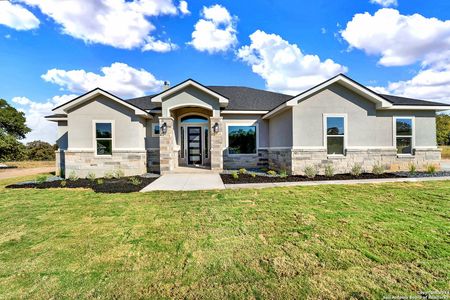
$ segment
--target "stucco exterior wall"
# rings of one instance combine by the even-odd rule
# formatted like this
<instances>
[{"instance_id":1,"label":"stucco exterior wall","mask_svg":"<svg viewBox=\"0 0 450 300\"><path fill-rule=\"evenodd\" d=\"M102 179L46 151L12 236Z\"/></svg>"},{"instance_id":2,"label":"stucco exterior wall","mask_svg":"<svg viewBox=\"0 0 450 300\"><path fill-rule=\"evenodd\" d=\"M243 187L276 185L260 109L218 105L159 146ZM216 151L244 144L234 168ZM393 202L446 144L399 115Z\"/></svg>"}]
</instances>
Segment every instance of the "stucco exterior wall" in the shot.
<instances>
[{"instance_id":1,"label":"stucco exterior wall","mask_svg":"<svg viewBox=\"0 0 450 300\"><path fill-rule=\"evenodd\" d=\"M273 148L282 147L292 147L293 143L293 114L291 109L277 115L270 119L269 120L269 133L268 137L269 141L269 147Z\"/></svg>"},{"instance_id":2,"label":"stucco exterior wall","mask_svg":"<svg viewBox=\"0 0 450 300\"><path fill-rule=\"evenodd\" d=\"M68 113L68 148L73 150L78 149L95 151L94 138L94 120L101 121L113 121L113 151L122 149L145 150L146 120L140 117L136 116L132 110L103 96L99 96L94 99L74 109Z\"/></svg>"},{"instance_id":3,"label":"stucco exterior wall","mask_svg":"<svg viewBox=\"0 0 450 300\"><path fill-rule=\"evenodd\" d=\"M218 99L194 87L188 87L178 92L173 94L172 94L162 100L162 116L165 117L171 116L170 111L176 109L181 108L184 106L193 106L202 107L211 111L213 111L214 116L220 116L220 105Z\"/></svg>"},{"instance_id":4,"label":"stucco exterior wall","mask_svg":"<svg viewBox=\"0 0 450 300\"><path fill-rule=\"evenodd\" d=\"M394 147L393 124L393 116L415 116L415 138L417 147L436 147L436 142L435 111L422 111L376 110L375 104L367 100L361 96L345 88L337 83L305 100L293 107L293 146L297 148L325 147L324 140L323 115L327 113L347 114L348 131L346 132L348 141L348 148L356 147L381 148Z\"/></svg>"}]
</instances>

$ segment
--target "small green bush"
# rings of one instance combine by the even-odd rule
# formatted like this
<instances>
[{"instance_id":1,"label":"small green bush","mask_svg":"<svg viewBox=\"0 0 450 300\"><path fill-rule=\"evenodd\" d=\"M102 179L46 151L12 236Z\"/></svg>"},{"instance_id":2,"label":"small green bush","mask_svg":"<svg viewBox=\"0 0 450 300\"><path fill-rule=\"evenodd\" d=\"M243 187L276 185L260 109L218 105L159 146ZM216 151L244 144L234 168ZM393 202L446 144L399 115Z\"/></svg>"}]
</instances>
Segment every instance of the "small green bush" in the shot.
<instances>
[{"instance_id":1,"label":"small green bush","mask_svg":"<svg viewBox=\"0 0 450 300\"><path fill-rule=\"evenodd\" d=\"M333 177L334 175L334 168L332 164L329 164L325 166L325 172L324 172L326 177Z\"/></svg>"},{"instance_id":2,"label":"small green bush","mask_svg":"<svg viewBox=\"0 0 450 300\"><path fill-rule=\"evenodd\" d=\"M246 174L247 172L248 171L244 168L240 168L239 170L239 174Z\"/></svg>"},{"instance_id":3,"label":"small green bush","mask_svg":"<svg viewBox=\"0 0 450 300\"><path fill-rule=\"evenodd\" d=\"M238 180L239 178L239 176L237 172L233 172L231 175L233 179Z\"/></svg>"},{"instance_id":4,"label":"small green bush","mask_svg":"<svg viewBox=\"0 0 450 300\"><path fill-rule=\"evenodd\" d=\"M287 171L283 169L284 170L281 170L279 174L280 176L280 178L287 178L288 176Z\"/></svg>"},{"instance_id":5,"label":"small green bush","mask_svg":"<svg viewBox=\"0 0 450 300\"><path fill-rule=\"evenodd\" d=\"M305 166L304 172L307 178L308 178L312 179L316 177L317 173L317 168L313 166L307 166L306 168Z\"/></svg>"},{"instance_id":6,"label":"small green bush","mask_svg":"<svg viewBox=\"0 0 450 300\"><path fill-rule=\"evenodd\" d=\"M104 178L109 179L115 178L114 177L115 175L113 171L108 171L104 173Z\"/></svg>"},{"instance_id":7,"label":"small green bush","mask_svg":"<svg viewBox=\"0 0 450 300\"><path fill-rule=\"evenodd\" d=\"M48 176L46 175L38 175L35 180L35 181L37 184L41 184L47 181Z\"/></svg>"},{"instance_id":8,"label":"small green bush","mask_svg":"<svg viewBox=\"0 0 450 300\"><path fill-rule=\"evenodd\" d=\"M381 164L378 163L374 165L372 169L372 173L376 175L380 175L384 174L385 170L385 167Z\"/></svg>"},{"instance_id":9,"label":"small green bush","mask_svg":"<svg viewBox=\"0 0 450 300\"><path fill-rule=\"evenodd\" d=\"M427 164L426 171L429 174L435 174L437 171L437 167L433 164L429 164L428 166Z\"/></svg>"},{"instance_id":10,"label":"small green bush","mask_svg":"<svg viewBox=\"0 0 450 300\"><path fill-rule=\"evenodd\" d=\"M141 184L142 182L142 180L136 177L131 177L129 180L132 185L137 186Z\"/></svg>"},{"instance_id":11,"label":"small green bush","mask_svg":"<svg viewBox=\"0 0 450 300\"><path fill-rule=\"evenodd\" d=\"M116 170L115 170L113 174L113 178L119 179L123 177L125 176L123 175L125 175L123 170L119 169L118 169Z\"/></svg>"},{"instance_id":12,"label":"small green bush","mask_svg":"<svg viewBox=\"0 0 450 300\"><path fill-rule=\"evenodd\" d=\"M271 176L276 176L277 174L277 172L273 170L269 170L268 172L267 170L267 174Z\"/></svg>"},{"instance_id":13,"label":"small green bush","mask_svg":"<svg viewBox=\"0 0 450 300\"><path fill-rule=\"evenodd\" d=\"M98 185L102 185L104 182L104 180L102 179L97 179L97 183Z\"/></svg>"},{"instance_id":14,"label":"small green bush","mask_svg":"<svg viewBox=\"0 0 450 300\"><path fill-rule=\"evenodd\" d=\"M71 171L69 174L68 179L71 181L75 181L79 179L79 178L76 173L75 171Z\"/></svg>"},{"instance_id":15,"label":"small green bush","mask_svg":"<svg viewBox=\"0 0 450 300\"><path fill-rule=\"evenodd\" d=\"M362 165L358 163L356 163L352 168L350 172L350 174L357 177L361 175L363 170L362 167Z\"/></svg>"},{"instance_id":16,"label":"small green bush","mask_svg":"<svg viewBox=\"0 0 450 300\"><path fill-rule=\"evenodd\" d=\"M67 183L67 181L66 180L62 180L60 183L61 188L62 187L66 187Z\"/></svg>"},{"instance_id":17,"label":"small green bush","mask_svg":"<svg viewBox=\"0 0 450 300\"><path fill-rule=\"evenodd\" d=\"M411 174L415 174L417 170L417 168L415 164L414 163L410 163L409 166L409 173Z\"/></svg>"},{"instance_id":18,"label":"small green bush","mask_svg":"<svg viewBox=\"0 0 450 300\"><path fill-rule=\"evenodd\" d=\"M94 172L89 172L86 178L91 181L94 181L96 178L96 176Z\"/></svg>"},{"instance_id":19,"label":"small green bush","mask_svg":"<svg viewBox=\"0 0 450 300\"><path fill-rule=\"evenodd\" d=\"M253 179L254 178L256 177L256 173L250 173L250 175Z\"/></svg>"}]
</instances>

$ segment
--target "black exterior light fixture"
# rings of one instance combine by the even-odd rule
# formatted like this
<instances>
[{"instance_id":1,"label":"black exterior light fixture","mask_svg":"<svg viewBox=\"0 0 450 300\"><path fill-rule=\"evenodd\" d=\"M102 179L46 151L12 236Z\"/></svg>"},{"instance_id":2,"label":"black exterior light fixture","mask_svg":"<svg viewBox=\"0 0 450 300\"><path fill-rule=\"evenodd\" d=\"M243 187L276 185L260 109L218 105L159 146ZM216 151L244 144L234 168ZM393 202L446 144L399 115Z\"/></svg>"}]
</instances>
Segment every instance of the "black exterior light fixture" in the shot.
<instances>
[{"instance_id":1,"label":"black exterior light fixture","mask_svg":"<svg viewBox=\"0 0 450 300\"><path fill-rule=\"evenodd\" d=\"M219 124L216 122L213 126L212 128L214 133L218 133L219 131Z\"/></svg>"},{"instance_id":2,"label":"black exterior light fixture","mask_svg":"<svg viewBox=\"0 0 450 300\"><path fill-rule=\"evenodd\" d=\"M161 132L164 136L167 132L167 124L168 123L164 122L161 127Z\"/></svg>"}]
</instances>

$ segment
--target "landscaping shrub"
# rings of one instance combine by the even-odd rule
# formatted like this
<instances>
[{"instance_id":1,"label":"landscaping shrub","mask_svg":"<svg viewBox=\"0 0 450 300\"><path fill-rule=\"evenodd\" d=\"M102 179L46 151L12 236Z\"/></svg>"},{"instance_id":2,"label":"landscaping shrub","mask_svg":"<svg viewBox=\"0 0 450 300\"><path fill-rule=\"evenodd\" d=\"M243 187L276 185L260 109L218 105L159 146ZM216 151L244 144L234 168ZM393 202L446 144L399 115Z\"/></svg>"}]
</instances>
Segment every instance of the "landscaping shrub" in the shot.
<instances>
[{"instance_id":1,"label":"landscaping shrub","mask_svg":"<svg viewBox=\"0 0 450 300\"><path fill-rule=\"evenodd\" d=\"M437 167L433 164L429 164L428 166L427 164L426 170L428 174L435 174L437 171Z\"/></svg>"},{"instance_id":2,"label":"landscaping shrub","mask_svg":"<svg viewBox=\"0 0 450 300\"><path fill-rule=\"evenodd\" d=\"M239 170L239 174L246 174L247 172L248 171L244 168L240 168Z\"/></svg>"},{"instance_id":3,"label":"landscaping shrub","mask_svg":"<svg viewBox=\"0 0 450 300\"><path fill-rule=\"evenodd\" d=\"M350 174L357 177L361 175L363 170L362 169L362 165L358 163L356 163L352 168L350 172Z\"/></svg>"},{"instance_id":4,"label":"landscaping shrub","mask_svg":"<svg viewBox=\"0 0 450 300\"><path fill-rule=\"evenodd\" d=\"M415 164L414 163L410 163L409 166L409 173L412 174L416 173L417 168Z\"/></svg>"},{"instance_id":5,"label":"landscaping shrub","mask_svg":"<svg viewBox=\"0 0 450 300\"><path fill-rule=\"evenodd\" d=\"M328 177L333 177L334 175L334 169L333 165L329 164L325 166L325 176Z\"/></svg>"},{"instance_id":6,"label":"landscaping shrub","mask_svg":"<svg viewBox=\"0 0 450 300\"><path fill-rule=\"evenodd\" d=\"M232 174L232 178L236 180L240 179L239 178L239 176L237 172L233 172Z\"/></svg>"},{"instance_id":7,"label":"landscaping shrub","mask_svg":"<svg viewBox=\"0 0 450 300\"><path fill-rule=\"evenodd\" d=\"M280 178L284 178L288 177L287 171L285 170L281 170L280 173Z\"/></svg>"},{"instance_id":8,"label":"landscaping shrub","mask_svg":"<svg viewBox=\"0 0 450 300\"><path fill-rule=\"evenodd\" d=\"M61 187L66 187L67 183L67 181L66 180L62 180L60 183Z\"/></svg>"},{"instance_id":9,"label":"landscaping shrub","mask_svg":"<svg viewBox=\"0 0 450 300\"><path fill-rule=\"evenodd\" d=\"M86 178L90 180L90 181L94 181L96 178L96 176L94 172L89 172Z\"/></svg>"},{"instance_id":10,"label":"landscaping shrub","mask_svg":"<svg viewBox=\"0 0 450 300\"><path fill-rule=\"evenodd\" d=\"M48 175L38 175L35 180L36 183L40 184L46 182L48 177L46 176Z\"/></svg>"},{"instance_id":11,"label":"landscaping shrub","mask_svg":"<svg viewBox=\"0 0 450 300\"><path fill-rule=\"evenodd\" d=\"M267 174L271 176L276 176L277 174L277 172L273 170L269 170L268 172L267 170Z\"/></svg>"},{"instance_id":12,"label":"landscaping shrub","mask_svg":"<svg viewBox=\"0 0 450 300\"><path fill-rule=\"evenodd\" d=\"M97 181L97 185L102 185L104 182L104 180L102 179L98 179Z\"/></svg>"},{"instance_id":13,"label":"landscaping shrub","mask_svg":"<svg viewBox=\"0 0 450 300\"><path fill-rule=\"evenodd\" d=\"M129 180L131 184L136 186L141 184L142 182L143 181L136 177L131 177Z\"/></svg>"},{"instance_id":14,"label":"landscaping shrub","mask_svg":"<svg viewBox=\"0 0 450 300\"><path fill-rule=\"evenodd\" d=\"M257 177L256 176L256 173L252 173L249 175L253 178Z\"/></svg>"},{"instance_id":15,"label":"landscaping shrub","mask_svg":"<svg viewBox=\"0 0 450 300\"><path fill-rule=\"evenodd\" d=\"M115 178L114 177L115 175L113 171L108 171L104 173L104 178L109 179Z\"/></svg>"},{"instance_id":16,"label":"landscaping shrub","mask_svg":"<svg viewBox=\"0 0 450 300\"><path fill-rule=\"evenodd\" d=\"M385 170L385 167L381 164L376 164L373 166L372 173L376 175L380 175L384 174Z\"/></svg>"},{"instance_id":17,"label":"landscaping shrub","mask_svg":"<svg viewBox=\"0 0 450 300\"><path fill-rule=\"evenodd\" d=\"M125 175L123 170L119 169L118 169L114 171L113 174L113 178L119 179L123 177L125 176L123 175Z\"/></svg>"},{"instance_id":18,"label":"landscaping shrub","mask_svg":"<svg viewBox=\"0 0 450 300\"><path fill-rule=\"evenodd\" d=\"M317 168L313 166L307 166L306 168L305 166L304 172L306 176L307 177L311 179L315 178L317 174Z\"/></svg>"},{"instance_id":19,"label":"landscaping shrub","mask_svg":"<svg viewBox=\"0 0 450 300\"><path fill-rule=\"evenodd\" d=\"M70 181L74 181L78 180L79 177L77 175L75 171L71 171L69 174L68 178Z\"/></svg>"}]
</instances>

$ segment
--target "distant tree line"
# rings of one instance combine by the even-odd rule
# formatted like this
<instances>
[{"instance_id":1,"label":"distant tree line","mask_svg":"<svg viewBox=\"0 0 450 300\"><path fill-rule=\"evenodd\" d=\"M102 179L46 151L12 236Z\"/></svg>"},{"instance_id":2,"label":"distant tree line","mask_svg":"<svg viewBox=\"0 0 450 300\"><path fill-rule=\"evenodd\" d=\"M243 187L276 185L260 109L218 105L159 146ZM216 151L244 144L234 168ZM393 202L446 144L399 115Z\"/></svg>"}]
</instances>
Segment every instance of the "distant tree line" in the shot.
<instances>
[{"instance_id":1,"label":"distant tree line","mask_svg":"<svg viewBox=\"0 0 450 300\"><path fill-rule=\"evenodd\" d=\"M7 103L5 99L0 99L0 161L38 160L55 160L55 155L56 145L52 145L46 142L40 141L36 141L30 142L25 145L20 142L31 130L25 125L26 121L24 113L18 111Z\"/></svg>"},{"instance_id":2,"label":"distant tree line","mask_svg":"<svg viewBox=\"0 0 450 300\"><path fill-rule=\"evenodd\" d=\"M450 115L444 114L442 114L437 116L436 121L437 137L437 141L438 145L442 146L446 145L450 145Z\"/></svg>"}]
</instances>

